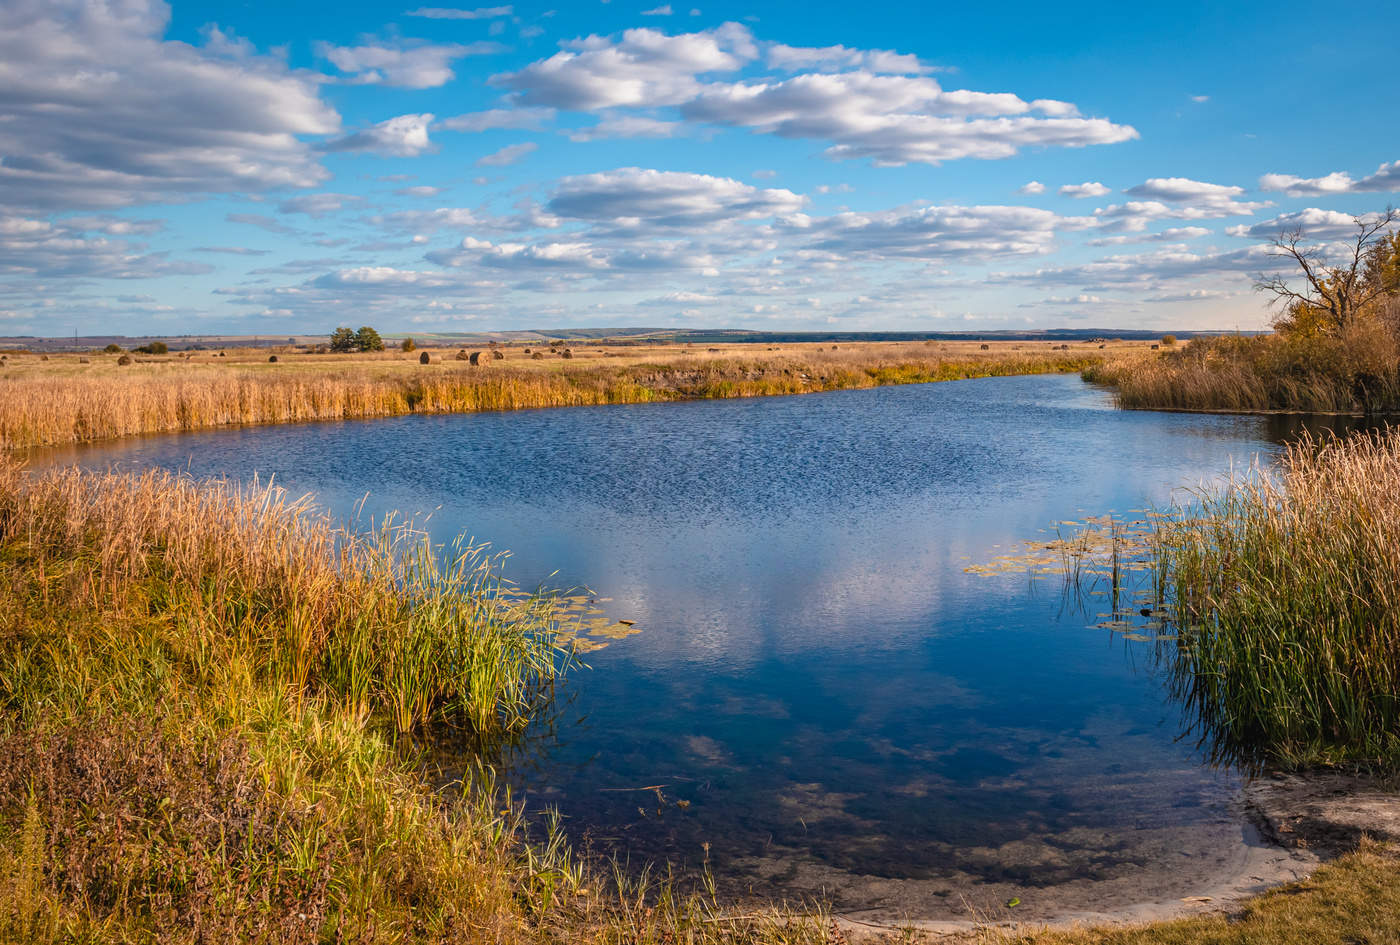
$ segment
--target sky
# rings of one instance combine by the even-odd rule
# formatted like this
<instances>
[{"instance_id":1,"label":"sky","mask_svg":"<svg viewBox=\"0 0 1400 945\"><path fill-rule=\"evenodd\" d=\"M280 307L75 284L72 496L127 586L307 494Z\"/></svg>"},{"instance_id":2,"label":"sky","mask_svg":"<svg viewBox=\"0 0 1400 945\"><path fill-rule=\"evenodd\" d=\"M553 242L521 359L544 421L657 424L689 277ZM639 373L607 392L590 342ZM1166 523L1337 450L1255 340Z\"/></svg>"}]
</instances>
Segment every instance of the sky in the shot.
<instances>
[{"instance_id":1,"label":"sky","mask_svg":"<svg viewBox=\"0 0 1400 945\"><path fill-rule=\"evenodd\" d=\"M1324 244L1347 237L1359 216L1385 209L1400 191L1400 87L1393 68L1400 4L1382 3L1326 14L1313 3L1180 2L1171 4L708 2L655 5L619 0L434 7L383 0L158 3L154 0L0 0L0 335L318 334L346 324L407 333L625 326L827 330L993 331L1034 328L1261 329L1272 315L1252 281L1277 265L1267 240L1294 226Z\"/></svg>"}]
</instances>

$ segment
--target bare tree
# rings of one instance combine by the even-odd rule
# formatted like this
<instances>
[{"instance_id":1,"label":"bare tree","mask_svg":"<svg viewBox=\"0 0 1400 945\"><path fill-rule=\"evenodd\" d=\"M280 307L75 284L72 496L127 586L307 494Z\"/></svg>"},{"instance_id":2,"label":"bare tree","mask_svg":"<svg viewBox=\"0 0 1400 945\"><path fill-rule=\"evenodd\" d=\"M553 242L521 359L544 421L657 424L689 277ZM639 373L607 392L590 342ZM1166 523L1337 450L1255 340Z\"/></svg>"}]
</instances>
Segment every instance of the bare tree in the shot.
<instances>
[{"instance_id":1,"label":"bare tree","mask_svg":"<svg viewBox=\"0 0 1400 945\"><path fill-rule=\"evenodd\" d=\"M1299 307L1319 315L1329 331L1340 332L1348 328L1360 313L1386 290L1377 281L1365 279L1365 266L1374 248L1389 236L1386 230L1400 219L1400 213L1389 206L1383 214L1353 217L1357 231L1338 265L1330 264L1322 248L1309 243L1301 227L1282 233L1271 242L1276 250L1269 255L1294 260L1301 271L1304 284L1297 290L1285 275L1256 276L1255 289L1273 296L1274 302L1291 311Z\"/></svg>"}]
</instances>

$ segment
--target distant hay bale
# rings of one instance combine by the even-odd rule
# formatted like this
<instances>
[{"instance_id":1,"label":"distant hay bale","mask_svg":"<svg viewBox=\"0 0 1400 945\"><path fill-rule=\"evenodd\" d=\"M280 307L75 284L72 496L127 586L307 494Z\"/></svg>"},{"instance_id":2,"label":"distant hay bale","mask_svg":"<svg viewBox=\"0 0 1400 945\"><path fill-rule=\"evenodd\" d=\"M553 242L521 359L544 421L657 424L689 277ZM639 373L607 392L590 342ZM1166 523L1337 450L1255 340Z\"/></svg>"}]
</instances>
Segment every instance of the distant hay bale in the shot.
<instances>
[{"instance_id":1,"label":"distant hay bale","mask_svg":"<svg viewBox=\"0 0 1400 945\"><path fill-rule=\"evenodd\" d=\"M87 364L91 361L87 358L79 358L79 364Z\"/></svg>"},{"instance_id":2,"label":"distant hay bale","mask_svg":"<svg viewBox=\"0 0 1400 945\"><path fill-rule=\"evenodd\" d=\"M719 353L721 349L714 347L707 348L707 352L712 353Z\"/></svg>"},{"instance_id":3,"label":"distant hay bale","mask_svg":"<svg viewBox=\"0 0 1400 945\"><path fill-rule=\"evenodd\" d=\"M460 349L454 356L456 360L461 361L467 361L469 358L469 356L465 349Z\"/></svg>"},{"instance_id":4,"label":"distant hay bale","mask_svg":"<svg viewBox=\"0 0 1400 945\"><path fill-rule=\"evenodd\" d=\"M541 351L536 351L531 354L531 360L544 360L544 355Z\"/></svg>"},{"instance_id":5,"label":"distant hay bale","mask_svg":"<svg viewBox=\"0 0 1400 945\"><path fill-rule=\"evenodd\" d=\"M226 356L224 351L219 351L218 353L218 357L222 357L221 358Z\"/></svg>"},{"instance_id":6,"label":"distant hay bale","mask_svg":"<svg viewBox=\"0 0 1400 945\"><path fill-rule=\"evenodd\" d=\"M527 355L531 354L531 350L529 347L525 347L527 348L524 348L524 354L528 354Z\"/></svg>"},{"instance_id":7,"label":"distant hay bale","mask_svg":"<svg viewBox=\"0 0 1400 945\"><path fill-rule=\"evenodd\" d=\"M129 355L123 354L118 358L117 363L118 365L123 366L129 365L132 361L132 359Z\"/></svg>"},{"instance_id":8,"label":"distant hay bale","mask_svg":"<svg viewBox=\"0 0 1400 945\"><path fill-rule=\"evenodd\" d=\"M268 359L268 363L278 363L278 355L271 355Z\"/></svg>"},{"instance_id":9,"label":"distant hay bale","mask_svg":"<svg viewBox=\"0 0 1400 945\"><path fill-rule=\"evenodd\" d=\"M504 359L505 357L504 353L499 350L492 350L492 354L495 359Z\"/></svg>"},{"instance_id":10,"label":"distant hay bale","mask_svg":"<svg viewBox=\"0 0 1400 945\"><path fill-rule=\"evenodd\" d=\"M429 364L431 361L430 355L427 351L423 351L419 357L419 363L425 365Z\"/></svg>"},{"instance_id":11,"label":"distant hay bale","mask_svg":"<svg viewBox=\"0 0 1400 945\"><path fill-rule=\"evenodd\" d=\"M1152 344L1151 346L1151 350L1159 350L1159 344Z\"/></svg>"},{"instance_id":12,"label":"distant hay bale","mask_svg":"<svg viewBox=\"0 0 1400 945\"><path fill-rule=\"evenodd\" d=\"M471 365L476 366L480 365L481 362L482 352L477 351L471 353L468 359Z\"/></svg>"},{"instance_id":13,"label":"distant hay bale","mask_svg":"<svg viewBox=\"0 0 1400 945\"><path fill-rule=\"evenodd\" d=\"M990 350L990 345L984 343L980 345L980 350Z\"/></svg>"},{"instance_id":14,"label":"distant hay bale","mask_svg":"<svg viewBox=\"0 0 1400 945\"><path fill-rule=\"evenodd\" d=\"M571 359L574 357L573 353L571 349L565 348L561 353L561 357L567 359Z\"/></svg>"},{"instance_id":15,"label":"distant hay bale","mask_svg":"<svg viewBox=\"0 0 1400 945\"><path fill-rule=\"evenodd\" d=\"M48 355L41 355L41 361L48 361L49 359Z\"/></svg>"}]
</instances>

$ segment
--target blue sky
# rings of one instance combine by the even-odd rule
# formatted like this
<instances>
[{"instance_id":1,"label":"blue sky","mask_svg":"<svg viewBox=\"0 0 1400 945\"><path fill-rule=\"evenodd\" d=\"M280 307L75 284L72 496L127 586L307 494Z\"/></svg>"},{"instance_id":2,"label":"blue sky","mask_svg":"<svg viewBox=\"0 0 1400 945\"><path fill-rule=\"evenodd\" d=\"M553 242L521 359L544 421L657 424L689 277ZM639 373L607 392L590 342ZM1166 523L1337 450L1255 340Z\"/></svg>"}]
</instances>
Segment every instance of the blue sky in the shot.
<instances>
[{"instance_id":1,"label":"blue sky","mask_svg":"<svg viewBox=\"0 0 1400 945\"><path fill-rule=\"evenodd\" d=\"M1347 236L1353 217L1383 209L1400 189L1399 91L1392 60L1400 6L1376 3L1338 21L1300 3L1059 4L601 3L441 6L410 3L158 3L145 0L9 0L0 7L0 334L320 333L343 323L406 332L647 325L803 329L997 330L1031 327L1260 328L1270 317L1251 277L1273 265L1266 239L1297 224L1323 242Z\"/></svg>"}]
</instances>

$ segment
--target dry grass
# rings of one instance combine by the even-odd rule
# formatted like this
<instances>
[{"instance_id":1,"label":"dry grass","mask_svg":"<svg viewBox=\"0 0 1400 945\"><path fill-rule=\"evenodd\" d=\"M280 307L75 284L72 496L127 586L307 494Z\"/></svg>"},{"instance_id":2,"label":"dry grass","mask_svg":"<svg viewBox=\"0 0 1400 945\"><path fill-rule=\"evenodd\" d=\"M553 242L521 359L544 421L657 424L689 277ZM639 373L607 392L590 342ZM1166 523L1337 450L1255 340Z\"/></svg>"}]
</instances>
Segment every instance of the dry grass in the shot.
<instances>
[{"instance_id":1,"label":"dry grass","mask_svg":"<svg viewBox=\"0 0 1400 945\"><path fill-rule=\"evenodd\" d=\"M116 355L90 356L86 365L73 356L12 355L0 379L0 449L52 446L145 433L171 432L234 425L383 417L414 413L441 413L786 394L998 375L1081 371L1133 346L1076 345L1069 351L1044 343L998 343L984 353L977 344L864 343L856 345L730 346L712 350L679 346L574 346L566 359L562 347L539 361L524 353L524 346L500 348L503 359L484 358L478 367L455 358L455 350L344 356L281 352L276 363L268 363L266 352L237 352L223 359L206 352L143 359L130 366L118 366ZM429 354L430 364L419 364L419 354Z\"/></svg>"},{"instance_id":2,"label":"dry grass","mask_svg":"<svg viewBox=\"0 0 1400 945\"><path fill-rule=\"evenodd\" d=\"M454 732L473 736L460 748L486 760L540 703L567 655L555 649L543 601L502 595L477 566L429 556L414 540L363 540L345 535L271 490L241 490L154 475L138 477L58 472L35 478L9 462L0 467L0 940L19 942L499 942L820 942L821 922L770 910L740 922L724 920L714 899L597 874L576 863L555 832L528 840L520 813L480 763L456 790L438 791L421 740Z\"/></svg>"},{"instance_id":3,"label":"dry grass","mask_svg":"<svg viewBox=\"0 0 1400 945\"><path fill-rule=\"evenodd\" d=\"M1246 412L1269 411L1364 414L1400 413L1400 335L1378 322L1363 324L1343 338L1282 336L1196 338L1183 348L1148 357L1122 360L1086 371L1086 379L1115 386L1119 405L1127 408Z\"/></svg>"}]
</instances>

